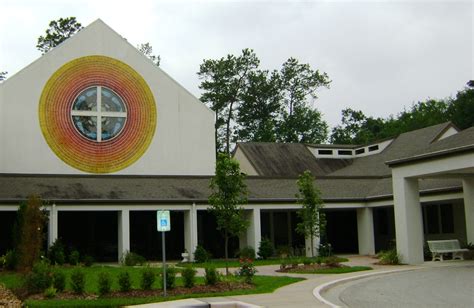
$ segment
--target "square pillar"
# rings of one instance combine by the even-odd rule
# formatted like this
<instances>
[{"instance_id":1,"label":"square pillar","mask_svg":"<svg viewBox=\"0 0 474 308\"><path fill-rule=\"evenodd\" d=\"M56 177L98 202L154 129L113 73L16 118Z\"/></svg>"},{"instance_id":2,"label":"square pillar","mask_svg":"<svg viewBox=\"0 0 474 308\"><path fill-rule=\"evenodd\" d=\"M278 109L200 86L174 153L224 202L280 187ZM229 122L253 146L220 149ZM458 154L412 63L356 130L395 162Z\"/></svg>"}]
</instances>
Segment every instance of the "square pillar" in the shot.
<instances>
[{"instance_id":1,"label":"square pillar","mask_svg":"<svg viewBox=\"0 0 474 308\"><path fill-rule=\"evenodd\" d=\"M126 210L122 210L118 211L118 261L121 262L123 256L126 252L130 251L130 232L129 211L128 209Z\"/></svg>"},{"instance_id":2,"label":"square pillar","mask_svg":"<svg viewBox=\"0 0 474 308\"><path fill-rule=\"evenodd\" d=\"M474 243L474 181L473 177L468 179L463 179L463 184L464 206L465 213L466 231L466 239L468 243Z\"/></svg>"},{"instance_id":3,"label":"square pillar","mask_svg":"<svg viewBox=\"0 0 474 308\"><path fill-rule=\"evenodd\" d=\"M424 262L423 251L423 227L422 212L419 197L419 190L418 179L407 178L393 175L393 182L394 206L397 250L402 263L411 264L421 264Z\"/></svg>"},{"instance_id":4,"label":"square pillar","mask_svg":"<svg viewBox=\"0 0 474 308\"><path fill-rule=\"evenodd\" d=\"M56 207L57 206L53 203L49 211L48 232L48 248L51 247L58 237L58 215Z\"/></svg>"},{"instance_id":5,"label":"square pillar","mask_svg":"<svg viewBox=\"0 0 474 308\"><path fill-rule=\"evenodd\" d=\"M358 237L359 255L375 255L374 225L373 220L373 209L368 207L364 208L357 208L357 219Z\"/></svg>"},{"instance_id":6,"label":"square pillar","mask_svg":"<svg viewBox=\"0 0 474 308\"><path fill-rule=\"evenodd\" d=\"M254 248L257 254L260 244L261 240L261 228L260 209L255 209L247 210L244 212L246 217L250 222L249 226L244 234L240 236L239 241L240 248L248 246Z\"/></svg>"},{"instance_id":7,"label":"square pillar","mask_svg":"<svg viewBox=\"0 0 474 308\"><path fill-rule=\"evenodd\" d=\"M189 254L189 261L194 261L194 252L198 243L198 239L197 216L197 212L195 204L193 204L190 210L184 212L184 232L185 248Z\"/></svg>"}]
</instances>

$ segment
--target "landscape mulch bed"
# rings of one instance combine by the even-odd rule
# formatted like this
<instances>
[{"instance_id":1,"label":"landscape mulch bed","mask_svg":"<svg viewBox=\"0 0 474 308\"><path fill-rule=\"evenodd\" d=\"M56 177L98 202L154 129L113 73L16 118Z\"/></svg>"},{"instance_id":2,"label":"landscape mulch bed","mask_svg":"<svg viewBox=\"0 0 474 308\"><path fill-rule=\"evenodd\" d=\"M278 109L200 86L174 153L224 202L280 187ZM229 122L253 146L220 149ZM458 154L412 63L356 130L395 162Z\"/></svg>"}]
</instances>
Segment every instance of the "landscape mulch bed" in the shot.
<instances>
[{"instance_id":1,"label":"landscape mulch bed","mask_svg":"<svg viewBox=\"0 0 474 308\"><path fill-rule=\"evenodd\" d=\"M18 308L22 306L22 302L17 298L13 292L1 284L0 285L0 307L13 308Z\"/></svg>"},{"instance_id":2,"label":"landscape mulch bed","mask_svg":"<svg viewBox=\"0 0 474 308\"><path fill-rule=\"evenodd\" d=\"M279 270L275 270L278 272L287 273L295 272L306 271L310 272L316 270L329 269L345 267L350 267L345 265L340 264L336 266L332 265L332 266L313 264L308 265L289 266L285 268L280 268Z\"/></svg>"},{"instance_id":3,"label":"landscape mulch bed","mask_svg":"<svg viewBox=\"0 0 474 308\"><path fill-rule=\"evenodd\" d=\"M254 285L241 282L220 282L215 285L197 285L191 288L179 287L167 290L167 295L171 296L201 293L217 293L238 290L246 290L255 288ZM136 289L126 292L114 291L106 295L102 296L102 298L139 298L146 297L163 296L163 292L161 289L143 290L134 290ZM70 291L63 291L65 292L58 293L54 299L63 299L67 300L71 299L85 299L92 300L100 297L96 294L77 294ZM46 299L43 294L29 295L27 299L34 300L42 300Z\"/></svg>"}]
</instances>

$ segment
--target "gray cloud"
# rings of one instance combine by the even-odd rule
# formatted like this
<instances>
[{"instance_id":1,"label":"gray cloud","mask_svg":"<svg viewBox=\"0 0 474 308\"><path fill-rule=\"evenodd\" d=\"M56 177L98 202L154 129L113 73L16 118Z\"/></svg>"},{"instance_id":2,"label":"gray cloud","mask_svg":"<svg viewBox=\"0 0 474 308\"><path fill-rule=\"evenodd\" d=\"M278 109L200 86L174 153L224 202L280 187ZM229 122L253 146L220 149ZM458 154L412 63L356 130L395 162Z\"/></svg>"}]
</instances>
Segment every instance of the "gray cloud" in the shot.
<instances>
[{"instance_id":1,"label":"gray cloud","mask_svg":"<svg viewBox=\"0 0 474 308\"><path fill-rule=\"evenodd\" d=\"M229 53L238 54L242 48L253 48L261 59L263 68L276 69L290 56L328 73L333 82L330 90L322 90L315 104L325 115L325 119L333 126L339 122L341 109L349 107L363 110L366 114L383 117L400 112L406 106L429 97L442 98L455 94L473 75L473 4L469 1L458 2L446 1L439 2L427 1L406 2L402 1L302 2L277 1L263 2L158 2L150 0L142 1L76 1L65 4L59 0L25 1L1 1L0 9L5 17L0 20L0 69L14 73L40 55L35 49L36 39L44 30L50 20L67 16L75 16L85 25L100 17L133 44L149 41L162 58L162 68L197 96L200 95L196 73L203 59L222 57Z\"/></svg>"}]
</instances>

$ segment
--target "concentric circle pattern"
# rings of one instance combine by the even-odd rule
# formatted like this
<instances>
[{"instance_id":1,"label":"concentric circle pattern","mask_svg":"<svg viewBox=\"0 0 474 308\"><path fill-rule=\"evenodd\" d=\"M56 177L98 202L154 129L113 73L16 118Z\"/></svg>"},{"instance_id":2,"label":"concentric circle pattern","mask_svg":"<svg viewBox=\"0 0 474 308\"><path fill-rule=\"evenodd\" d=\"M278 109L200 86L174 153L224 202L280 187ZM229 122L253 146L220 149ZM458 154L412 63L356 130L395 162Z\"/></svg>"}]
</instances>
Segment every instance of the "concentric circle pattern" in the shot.
<instances>
[{"instance_id":1,"label":"concentric circle pattern","mask_svg":"<svg viewBox=\"0 0 474 308\"><path fill-rule=\"evenodd\" d=\"M118 60L103 56L88 56L73 60L65 64L52 75L44 87L39 104L39 120L41 129L46 141L55 154L68 165L83 171L93 173L109 173L121 170L136 162L145 152L151 143L156 129L156 104L152 93L146 82L133 68ZM127 110L127 122L120 135L109 141L98 142L84 138L75 128L71 118L71 108L74 100L80 92L92 86L104 86L114 91L122 97L125 102Z\"/></svg>"}]
</instances>

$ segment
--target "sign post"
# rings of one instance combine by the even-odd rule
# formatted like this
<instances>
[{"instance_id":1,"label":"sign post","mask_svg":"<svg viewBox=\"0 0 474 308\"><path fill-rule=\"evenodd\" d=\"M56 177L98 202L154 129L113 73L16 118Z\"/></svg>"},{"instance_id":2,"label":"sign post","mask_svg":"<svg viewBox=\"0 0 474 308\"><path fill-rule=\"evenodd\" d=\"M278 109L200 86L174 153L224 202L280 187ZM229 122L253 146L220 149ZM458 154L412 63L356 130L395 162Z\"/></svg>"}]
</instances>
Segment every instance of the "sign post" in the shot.
<instances>
[{"instance_id":1,"label":"sign post","mask_svg":"<svg viewBox=\"0 0 474 308\"><path fill-rule=\"evenodd\" d=\"M162 232L162 250L163 266L162 264L163 272L163 282L164 296L167 296L166 281L166 253L165 236L165 232L170 231L171 227L170 215L170 211L160 210L158 211L157 212L157 228L158 232Z\"/></svg>"}]
</instances>

